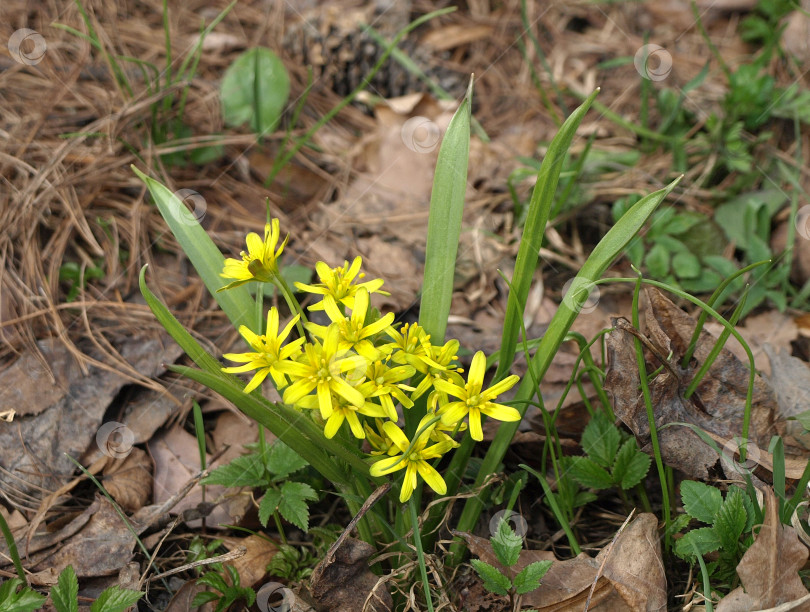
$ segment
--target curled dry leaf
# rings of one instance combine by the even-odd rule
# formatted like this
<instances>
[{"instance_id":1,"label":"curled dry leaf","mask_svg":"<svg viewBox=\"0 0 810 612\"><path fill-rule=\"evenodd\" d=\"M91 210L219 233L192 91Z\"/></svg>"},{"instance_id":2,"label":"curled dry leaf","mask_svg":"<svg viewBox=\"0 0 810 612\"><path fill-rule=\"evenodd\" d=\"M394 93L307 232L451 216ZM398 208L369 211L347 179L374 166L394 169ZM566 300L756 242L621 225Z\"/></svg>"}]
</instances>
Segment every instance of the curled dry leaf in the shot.
<instances>
[{"instance_id":1,"label":"curled dry leaf","mask_svg":"<svg viewBox=\"0 0 810 612\"><path fill-rule=\"evenodd\" d=\"M147 503L152 487L152 463L146 452L138 448L133 448L127 457L109 462L103 472L103 483L108 492L123 509L128 512L135 512Z\"/></svg>"},{"instance_id":2,"label":"curled dry leaf","mask_svg":"<svg viewBox=\"0 0 810 612\"><path fill-rule=\"evenodd\" d=\"M615 413L650 450L650 429L643 397L641 393L634 341L635 336L641 337L647 348L656 354L652 363L648 363L648 373L664 365L649 385L653 409L664 463L682 471L692 478L706 479L719 460L718 453L689 428L680 426L663 427L671 423L688 423L726 439L741 435L748 380L749 368L724 348L689 399L683 397L684 392L717 340L704 330L700 335L692 361L685 370L680 365L697 323L656 289L646 291L650 305L646 310L647 336L637 333L625 319L613 319L614 329L607 337L608 361L605 390L613 396ZM776 403L770 387L761 377L756 376L753 396L749 440L760 447L765 445L771 433L771 425Z\"/></svg>"},{"instance_id":3,"label":"curled dry leaf","mask_svg":"<svg viewBox=\"0 0 810 612\"><path fill-rule=\"evenodd\" d=\"M737 569L742 585L727 595L717 606L717 612L742 612L768 609L804 598L810 594L803 584L798 572L804 565L808 557L808 548L800 542L794 527L782 525L780 521L777 500L772 490L765 490L765 512L764 521L755 537L755 541L742 557ZM795 612L810 612L810 600L789 608Z\"/></svg>"}]
</instances>

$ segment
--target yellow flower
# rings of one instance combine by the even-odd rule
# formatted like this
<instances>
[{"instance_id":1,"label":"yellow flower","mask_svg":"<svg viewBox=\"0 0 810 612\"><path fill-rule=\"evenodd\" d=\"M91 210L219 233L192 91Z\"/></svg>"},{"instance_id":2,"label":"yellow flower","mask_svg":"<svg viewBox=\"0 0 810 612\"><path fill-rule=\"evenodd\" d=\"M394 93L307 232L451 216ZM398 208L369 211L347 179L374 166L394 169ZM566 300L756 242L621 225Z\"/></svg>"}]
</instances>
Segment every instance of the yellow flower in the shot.
<instances>
[{"instance_id":1,"label":"yellow flower","mask_svg":"<svg viewBox=\"0 0 810 612\"><path fill-rule=\"evenodd\" d=\"M411 396L414 401L434 386L437 379L447 380L458 385L463 385L463 379L459 374L463 369L451 364L458 359L457 355L459 340L451 339L442 346L430 346L428 355L420 357L420 360L425 367L422 371L425 375Z\"/></svg>"},{"instance_id":2,"label":"yellow flower","mask_svg":"<svg viewBox=\"0 0 810 612\"><path fill-rule=\"evenodd\" d=\"M304 342L304 338L297 339L282 347L283 343L300 317L296 315L279 334L279 317L277 308L273 307L268 311L266 333L259 336L243 325L238 330L255 352L223 354L225 358L233 361L246 363L246 365L222 368L222 371L228 373L240 373L254 370L258 370L244 390L249 393L259 386L270 373L278 389L283 388L287 383L286 376L278 369L278 364L285 360L293 358L300 352L300 347Z\"/></svg>"},{"instance_id":3,"label":"yellow flower","mask_svg":"<svg viewBox=\"0 0 810 612\"><path fill-rule=\"evenodd\" d=\"M481 414L503 421L520 421L520 413L514 408L493 402L496 397L516 384L520 378L516 375L508 376L487 390L482 391L486 366L486 359L482 351L478 351L474 356L470 368L466 385L461 385L437 378L433 383L436 391L458 398L458 401L449 402L439 407L438 412L444 425L453 425L468 415L471 438L480 442L483 438L481 423Z\"/></svg>"},{"instance_id":4,"label":"yellow flower","mask_svg":"<svg viewBox=\"0 0 810 612\"><path fill-rule=\"evenodd\" d=\"M365 398L362 393L348 383L343 377L343 373L357 368L357 355L347 355L339 350L339 328L334 324L329 327L322 344L318 343L305 345L303 354L298 361L284 361L277 364L277 369L296 381L284 390L283 401L291 405L298 405L303 398L315 389L321 416L326 420L331 416L334 409L332 393L345 399L354 406L360 408L365 404Z\"/></svg>"},{"instance_id":5,"label":"yellow flower","mask_svg":"<svg viewBox=\"0 0 810 612\"><path fill-rule=\"evenodd\" d=\"M424 359L430 358L431 351L430 338L423 328L416 323L405 323L399 331L392 326L383 331L395 341L380 347L384 352L390 353L394 362L400 364L410 364L421 372L426 373L428 366Z\"/></svg>"},{"instance_id":6,"label":"yellow flower","mask_svg":"<svg viewBox=\"0 0 810 612\"><path fill-rule=\"evenodd\" d=\"M410 442L402 431L394 422L388 421L384 423L383 428L385 433L399 450L400 454L380 460L373 464L370 469L370 474L375 477L391 473L404 468L406 472L403 481L399 499L403 503L409 499L416 487L417 481L417 474L437 493L441 495L445 494L447 490L446 484L442 477L427 461L445 454L452 446L452 442L446 441L427 446L435 424L427 425L436 416L428 414L421 421L417 430L419 434L409 452Z\"/></svg>"},{"instance_id":7,"label":"yellow flower","mask_svg":"<svg viewBox=\"0 0 810 612\"><path fill-rule=\"evenodd\" d=\"M332 412L324 424L324 436L329 439L334 437L344 422L348 422L353 435L357 438L361 439L365 438L365 433L357 414L373 417L385 417L385 411L380 405L366 401L359 407L352 405L344 397L332 394ZM319 407L318 398L310 395L302 398L297 405L301 408L315 409Z\"/></svg>"},{"instance_id":8,"label":"yellow flower","mask_svg":"<svg viewBox=\"0 0 810 612\"><path fill-rule=\"evenodd\" d=\"M350 317L345 317L338 307L327 302L325 306L325 310L332 321L332 325L337 325L340 331L339 351L354 351L372 363L379 359L381 354L371 341L370 338L388 328L395 318L394 313L389 313L372 323L366 325L366 320L370 303L369 293L366 288L360 287L356 293L353 310ZM313 323L308 323L305 328L318 338L324 338L327 332L327 327Z\"/></svg>"},{"instance_id":9,"label":"yellow flower","mask_svg":"<svg viewBox=\"0 0 810 612\"><path fill-rule=\"evenodd\" d=\"M370 364L366 374L367 380L358 387L365 397L378 399L386 412L386 416L390 419L396 421L398 417L392 397L401 403L404 408L411 408L413 403L402 390L412 390L412 388L400 383L400 381L407 379L414 375L415 369L408 365L389 367L379 360Z\"/></svg>"},{"instance_id":10,"label":"yellow flower","mask_svg":"<svg viewBox=\"0 0 810 612\"><path fill-rule=\"evenodd\" d=\"M248 252L241 251L242 261L231 258L225 260L223 272L219 275L224 278L237 279L216 291L220 292L252 281L267 282L272 282L274 277L279 272L277 261L287 243L288 235L278 247L280 235L279 219L272 219L271 223L265 224L264 241L253 231L247 235L246 240Z\"/></svg>"},{"instance_id":11,"label":"yellow flower","mask_svg":"<svg viewBox=\"0 0 810 612\"><path fill-rule=\"evenodd\" d=\"M367 422L363 424L364 430L366 434L366 438L373 449L371 452L372 455L386 455L393 456L400 451L385 432L382 419L376 417L375 422L376 429L373 429Z\"/></svg>"},{"instance_id":12,"label":"yellow flower","mask_svg":"<svg viewBox=\"0 0 810 612\"><path fill-rule=\"evenodd\" d=\"M364 288L370 293L379 293L388 297L389 293L380 289L385 281L378 279L354 285L355 278L361 279L365 276L364 272L358 275L362 260L358 255L353 261L350 267L348 261L344 261L344 265L332 269L324 262L316 262L316 272L319 277L320 283L312 285L296 282L295 286L302 291L324 296L321 301L309 306L309 311L324 310L327 303L337 310L339 303L353 310L355 297L359 288Z\"/></svg>"}]
</instances>

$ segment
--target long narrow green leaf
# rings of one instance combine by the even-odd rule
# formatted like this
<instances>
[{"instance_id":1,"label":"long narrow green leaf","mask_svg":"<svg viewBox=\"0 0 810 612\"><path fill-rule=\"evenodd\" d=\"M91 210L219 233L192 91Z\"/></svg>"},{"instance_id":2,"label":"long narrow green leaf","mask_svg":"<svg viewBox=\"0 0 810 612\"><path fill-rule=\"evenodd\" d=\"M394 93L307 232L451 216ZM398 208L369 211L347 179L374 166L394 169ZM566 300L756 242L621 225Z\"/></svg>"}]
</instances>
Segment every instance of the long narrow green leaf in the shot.
<instances>
[{"instance_id":1,"label":"long narrow green leaf","mask_svg":"<svg viewBox=\"0 0 810 612\"><path fill-rule=\"evenodd\" d=\"M431 337L432 344L439 345L443 343L450 309L457 252L460 234L466 187L469 152L472 90L473 84L472 78L465 98L451 120L440 147L434 178L430 203L423 286L420 308L419 323Z\"/></svg>"},{"instance_id":2,"label":"long narrow green leaf","mask_svg":"<svg viewBox=\"0 0 810 612\"><path fill-rule=\"evenodd\" d=\"M564 160L576 131L599 91L598 88L573 112L563 124L551 142L541 165L532 194L516 260L511 292L503 327L501 342L500 358L494 381L500 380L507 374L514 360L522 316L538 261L541 246Z\"/></svg>"},{"instance_id":3,"label":"long narrow green leaf","mask_svg":"<svg viewBox=\"0 0 810 612\"><path fill-rule=\"evenodd\" d=\"M622 216L596 246L569 288L551 322L530 365L534 372L534 379L541 381L578 313L578 306L584 302L594 281L599 279L613 260L620 255L656 208L680 181L680 177L666 187L644 197ZM510 422L502 424L482 463L474 486L479 487L488 475L494 472L504 456L520 422ZM457 529L461 531L471 531L477 521L483 506L483 498L473 497L466 501ZM523 415L529 401L537 391L533 382L533 377L528 375L523 378L515 397L516 407ZM459 540L452 545L451 552L454 562L459 559L463 543Z\"/></svg>"},{"instance_id":4,"label":"long narrow green leaf","mask_svg":"<svg viewBox=\"0 0 810 612\"><path fill-rule=\"evenodd\" d=\"M186 255L221 308L236 328L243 324L256 333L264 331L255 329L254 310L254 301L245 285L222 292L216 293L225 283L220 275L223 268L224 257L194 216L183 204L180 199L160 182L151 178L132 166L132 170L147 186L161 214Z\"/></svg>"}]
</instances>

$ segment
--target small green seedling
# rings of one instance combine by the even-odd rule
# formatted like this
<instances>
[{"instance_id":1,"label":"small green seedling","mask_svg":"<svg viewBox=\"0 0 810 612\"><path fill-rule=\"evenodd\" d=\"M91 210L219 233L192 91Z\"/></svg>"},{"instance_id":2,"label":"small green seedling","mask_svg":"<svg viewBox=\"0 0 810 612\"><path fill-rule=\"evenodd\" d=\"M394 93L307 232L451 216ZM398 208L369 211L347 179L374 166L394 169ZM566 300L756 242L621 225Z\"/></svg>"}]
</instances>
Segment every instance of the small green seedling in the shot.
<instances>
[{"instance_id":1,"label":"small green seedling","mask_svg":"<svg viewBox=\"0 0 810 612\"><path fill-rule=\"evenodd\" d=\"M308 463L281 441L263 447L259 444L247 446L252 452L212 471L200 484L218 484L230 487L256 487L267 489L259 505L259 520L265 528L270 517L274 515L282 540L284 537L279 515L305 532L308 530L309 512L307 502L318 499L315 490L308 484L291 480L290 475L306 467Z\"/></svg>"},{"instance_id":2,"label":"small green seedling","mask_svg":"<svg viewBox=\"0 0 810 612\"><path fill-rule=\"evenodd\" d=\"M539 588L541 581L552 565L552 561L542 561L534 562L524 567L521 571L516 573L512 568L518 564L520 553L523 547L523 538L513 530L508 520L504 517L499 521L496 533L490 539L491 547L499 563L505 568L505 572L488 563L479 559L470 560L471 564L484 583L484 587L491 592L500 595L509 597L511 609L516 611L520 609L520 596L533 591Z\"/></svg>"},{"instance_id":3,"label":"small green seedling","mask_svg":"<svg viewBox=\"0 0 810 612\"><path fill-rule=\"evenodd\" d=\"M59 575L57 584L52 588L50 595L56 612L78 612L79 608L78 599L78 579L72 566L67 566ZM116 585L105 589L90 606L90 612L123 612L135 604L145 594L139 591L122 588ZM22 608L8 608L12 610L22 610ZM5 610L1 603L0 609Z\"/></svg>"},{"instance_id":4,"label":"small green seedling","mask_svg":"<svg viewBox=\"0 0 810 612\"><path fill-rule=\"evenodd\" d=\"M0 611L6 612L7 611L30 612L40 609L46 601L45 597L30 587L20 578L13 578L0 584Z\"/></svg>"},{"instance_id":5,"label":"small green seedling","mask_svg":"<svg viewBox=\"0 0 810 612\"><path fill-rule=\"evenodd\" d=\"M215 591L204 591L196 594L192 602L192 607L198 607L216 601L215 612L221 612L227 609L237 601L244 600L249 608L256 600L256 594L254 590L248 587L241 587L241 580L238 572L233 566L220 563L214 563L209 566L213 569L197 579L197 584L208 586Z\"/></svg>"},{"instance_id":6,"label":"small green seedling","mask_svg":"<svg viewBox=\"0 0 810 612\"><path fill-rule=\"evenodd\" d=\"M694 563L697 559L695 550L702 555L717 552L717 559L707 564L709 575L728 586L729 590L733 589L738 583L736 568L746 550L753 542L751 531L756 516L751 500L745 491L735 486L731 486L724 499L718 488L695 481L683 481L681 485L681 498L686 514L676 519L674 528L682 530L693 518L708 525L690 530L676 541L675 554L686 560Z\"/></svg>"},{"instance_id":7,"label":"small green seedling","mask_svg":"<svg viewBox=\"0 0 810 612\"><path fill-rule=\"evenodd\" d=\"M626 490L636 486L646 475L651 464L651 457L639 449L635 438L631 436L622 442L622 433L603 412L596 412L586 427L582 439L582 446L587 456L572 457L570 471L572 477L584 487L600 490L615 487Z\"/></svg>"}]
</instances>

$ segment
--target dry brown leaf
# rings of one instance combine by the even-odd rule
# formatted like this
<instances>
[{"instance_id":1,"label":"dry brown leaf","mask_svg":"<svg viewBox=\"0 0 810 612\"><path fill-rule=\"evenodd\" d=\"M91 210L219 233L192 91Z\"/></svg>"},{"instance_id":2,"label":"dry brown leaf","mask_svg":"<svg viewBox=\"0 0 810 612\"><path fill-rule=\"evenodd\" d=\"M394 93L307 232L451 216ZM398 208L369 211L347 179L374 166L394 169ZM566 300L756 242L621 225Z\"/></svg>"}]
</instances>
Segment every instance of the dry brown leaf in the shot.
<instances>
[{"instance_id":1,"label":"dry brown leaf","mask_svg":"<svg viewBox=\"0 0 810 612\"><path fill-rule=\"evenodd\" d=\"M347 611L386 612L393 609L393 599L385 587L370 570L368 560L375 551L374 547L363 541L346 537L336 550L332 551L315 567L310 582L310 589L318 610L322 612Z\"/></svg>"},{"instance_id":2,"label":"dry brown leaf","mask_svg":"<svg viewBox=\"0 0 810 612\"><path fill-rule=\"evenodd\" d=\"M492 27L488 25L478 25L472 26L456 24L436 28L421 38L421 44L427 45L438 51L453 49L458 46L486 38L492 33Z\"/></svg>"},{"instance_id":3,"label":"dry brown leaf","mask_svg":"<svg viewBox=\"0 0 810 612\"><path fill-rule=\"evenodd\" d=\"M119 505L127 512L133 512L141 508L147 503L152 487L152 463L147 453L139 448L132 448L130 453L127 457L109 462L103 471L103 482L106 489Z\"/></svg>"},{"instance_id":4,"label":"dry brown leaf","mask_svg":"<svg viewBox=\"0 0 810 612\"><path fill-rule=\"evenodd\" d=\"M804 565L808 557L808 548L800 542L793 527L782 525L779 516L777 500L772 490L765 489L765 512L764 521L755 537L755 541L746 552L736 569L742 584L723 599L716 608L718 612L743 612L768 609L797 600L808 595L808 591L804 586L798 572ZM799 612L810 612L810 602L806 602L790 609Z\"/></svg>"},{"instance_id":5,"label":"dry brown leaf","mask_svg":"<svg viewBox=\"0 0 810 612\"><path fill-rule=\"evenodd\" d=\"M701 334L691 363L685 371L680 366L696 322L657 290L647 290L650 305L646 310L648 350L654 349L657 355L648 372L662 365L661 371L649 384L663 460L669 465L681 470L693 478L705 479L719 460L718 453L687 427L663 427L670 423L689 423L727 439L741 435L748 377L748 368L728 351L723 349L690 399L683 399L683 392L715 344L715 339L704 330ZM615 413L649 449L650 429L643 398L641 394L632 328L625 319L614 319L614 329L607 337L608 361L605 390L613 396ZM761 447L771 432L771 421L775 408L775 397L766 382L758 375L755 380L749 436L751 441Z\"/></svg>"},{"instance_id":6,"label":"dry brown leaf","mask_svg":"<svg viewBox=\"0 0 810 612\"><path fill-rule=\"evenodd\" d=\"M810 449L810 435L798 421L788 419L810 409L810 368L806 362L790 355L787 351L775 350L769 345L765 343L764 348L771 365L771 373L769 380L776 396L778 415L785 433L791 436L806 449Z\"/></svg>"},{"instance_id":7,"label":"dry brown leaf","mask_svg":"<svg viewBox=\"0 0 810 612\"><path fill-rule=\"evenodd\" d=\"M234 566L239 573L242 587L254 587L266 574L266 567L278 551L278 546L271 542L267 538L256 535L251 535L245 538L223 538L224 544L229 551L242 547L246 548L245 554L228 563Z\"/></svg>"}]
</instances>

